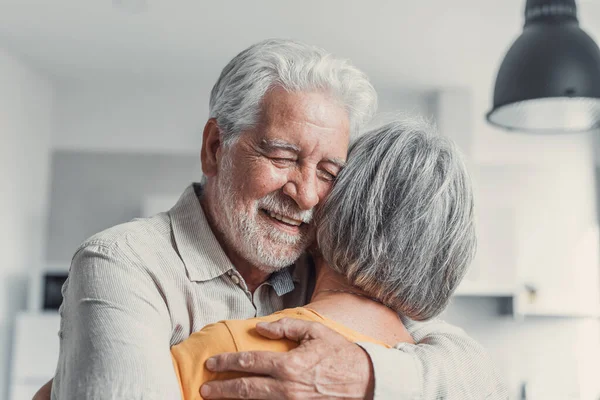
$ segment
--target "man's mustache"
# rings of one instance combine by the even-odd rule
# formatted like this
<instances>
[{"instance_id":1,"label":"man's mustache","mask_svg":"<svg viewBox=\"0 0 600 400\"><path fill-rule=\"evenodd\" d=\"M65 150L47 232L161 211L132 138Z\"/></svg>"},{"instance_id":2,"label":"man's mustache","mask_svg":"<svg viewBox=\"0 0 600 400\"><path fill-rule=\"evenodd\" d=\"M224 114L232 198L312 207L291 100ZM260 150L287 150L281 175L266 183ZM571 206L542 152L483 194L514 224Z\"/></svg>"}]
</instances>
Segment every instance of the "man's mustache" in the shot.
<instances>
[{"instance_id":1,"label":"man's mustache","mask_svg":"<svg viewBox=\"0 0 600 400\"><path fill-rule=\"evenodd\" d=\"M278 192L273 192L263 197L259 202L259 207L284 216L288 218L300 221L307 224L312 221L314 213L314 208L307 210L300 210L296 203L291 199L285 195Z\"/></svg>"}]
</instances>

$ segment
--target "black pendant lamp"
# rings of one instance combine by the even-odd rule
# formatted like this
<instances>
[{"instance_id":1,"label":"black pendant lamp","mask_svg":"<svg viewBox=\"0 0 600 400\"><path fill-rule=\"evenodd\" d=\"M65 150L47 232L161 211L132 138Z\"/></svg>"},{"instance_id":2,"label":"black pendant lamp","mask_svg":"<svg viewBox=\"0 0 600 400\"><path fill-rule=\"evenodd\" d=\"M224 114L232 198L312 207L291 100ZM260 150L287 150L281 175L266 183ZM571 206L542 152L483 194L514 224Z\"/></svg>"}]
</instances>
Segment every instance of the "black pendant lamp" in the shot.
<instances>
[{"instance_id":1,"label":"black pendant lamp","mask_svg":"<svg viewBox=\"0 0 600 400\"><path fill-rule=\"evenodd\" d=\"M587 131L600 126L600 51L597 45L579 26L575 0L527 0L525 15L526 20L523 32L510 48L501 65L496 81L493 102L493 108L487 115L487 119L491 124L510 130L537 133L558 133Z\"/></svg>"}]
</instances>

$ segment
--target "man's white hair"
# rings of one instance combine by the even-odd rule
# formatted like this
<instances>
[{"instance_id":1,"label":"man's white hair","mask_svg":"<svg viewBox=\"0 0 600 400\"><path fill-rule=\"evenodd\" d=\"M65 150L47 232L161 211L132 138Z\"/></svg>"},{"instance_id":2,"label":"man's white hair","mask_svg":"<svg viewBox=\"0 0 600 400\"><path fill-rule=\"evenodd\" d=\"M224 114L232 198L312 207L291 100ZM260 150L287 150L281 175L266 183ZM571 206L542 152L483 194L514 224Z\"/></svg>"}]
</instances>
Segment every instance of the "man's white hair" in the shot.
<instances>
[{"instance_id":1,"label":"man's white hair","mask_svg":"<svg viewBox=\"0 0 600 400\"><path fill-rule=\"evenodd\" d=\"M224 142L229 143L245 130L252 129L259 122L262 100L267 92L274 87L281 87L290 92L308 92L317 91L329 94L347 111L350 124L350 137L356 136L361 129L373 116L377 107L377 95L366 75L347 60L337 58L321 48L290 40L276 39L269 39L253 45L241 52L226 65L211 92L209 107L209 117L215 118L222 132Z\"/></svg>"}]
</instances>

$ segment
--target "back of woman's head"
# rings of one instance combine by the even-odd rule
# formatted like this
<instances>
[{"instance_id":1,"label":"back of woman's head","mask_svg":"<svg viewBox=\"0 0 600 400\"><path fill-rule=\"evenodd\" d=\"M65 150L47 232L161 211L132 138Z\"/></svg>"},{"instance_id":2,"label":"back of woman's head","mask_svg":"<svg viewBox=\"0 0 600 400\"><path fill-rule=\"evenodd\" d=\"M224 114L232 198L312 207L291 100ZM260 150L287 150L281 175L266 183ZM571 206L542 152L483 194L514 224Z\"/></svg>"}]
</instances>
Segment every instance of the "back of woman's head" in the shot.
<instances>
[{"instance_id":1,"label":"back of woman's head","mask_svg":"<svg viewBox=\"0 0 600 400\"><path fill-rule=\"evenodd\" d=\"M329 197L318 213L318 243L325 259L333 270L347 277L350 283L382 301L394 310L415 320L424 320L436 316L444 309L474 256L476 245L472 189L467 171L459 153L451 141L437 135L432 127L422 122L400 122L396 121L373 130L360 137L351 147L346 168L341 172Z\"/></svg>"}]
</instances>

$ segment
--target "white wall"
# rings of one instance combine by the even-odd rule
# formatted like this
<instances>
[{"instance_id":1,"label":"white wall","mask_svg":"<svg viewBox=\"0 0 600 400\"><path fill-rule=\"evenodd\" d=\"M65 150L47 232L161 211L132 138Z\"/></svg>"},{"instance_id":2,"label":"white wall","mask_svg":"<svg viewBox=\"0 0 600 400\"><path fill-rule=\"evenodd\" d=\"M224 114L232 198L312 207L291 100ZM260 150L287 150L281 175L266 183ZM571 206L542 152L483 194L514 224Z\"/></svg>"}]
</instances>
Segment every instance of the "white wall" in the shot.
<instances>
[{"instance_id":1,"label":"white wall","mask_svg":"<svg viewBox=\"0 0 600 400\"><path fill-rule=\"evenodd\" d=\"M2 224L0 231L0 252L2 256L0 270L0 398L7 398L8 365L10 353L10 346L15 313L26 306L27 289L26 284L29 270L43 262L43 251L46 229L50 146L52 121L53 91L48 82L17 59L0 49L0 134L2 139L0 143L0 186L2 190L0 197L0 220Z\"/></svg>"},{"instance_id":2,"label":"white wall","mask_svg":"<svg viewBox=\"0 0 600 400\"><path fill-rule=\"evenodd\" d=\"M116 152L169 153L199 154L203 128L208 114L208 94L211 88L198 88L193 85L172 87L149 84L139 86L131 85L124 87L110 82L105 84L89 84L62 86L57 98L57 127L53 142L53 148L59 150L79 150Z\"/></svg>"},{"instance_id":3,"label":"white wall","mask_svg":"<svg viewBox=\"0 0 600 400\"><path fill-rule=\"evenodd\" d=\"M199 154L203 128L208 115L208 104L211 87L199 87L191 82L187 85L163 85L154 83L123 85L119 82L91 83L62 85L57 93L56 109L56 129L52 144L54 150L152 153ZM415 114L427 113L429 97L420 93L380 88L380 110L384 112L392 112L399 110Z\"/></svg>"},{"instance_id":4,"label":"white wall","mask_svg":"<svg viewBox=\"0 0 600 400\"><path fill-rule=\"evenodd\" d=\"M527 317L523 319L515 319L509 315L498 315L498 305L495 299L477 298L456 298L442 317L442 318L461 327L486 348L508 382L511 399L520 400L520 384L527 382L531 393L529 399L558 400L574 399L583 400L597 400L599 391L598 378L600 352L598 346L600 335L600 328L597 320L576 318Z\"/></svg>"}]
</instances>

